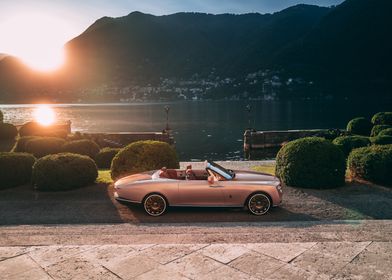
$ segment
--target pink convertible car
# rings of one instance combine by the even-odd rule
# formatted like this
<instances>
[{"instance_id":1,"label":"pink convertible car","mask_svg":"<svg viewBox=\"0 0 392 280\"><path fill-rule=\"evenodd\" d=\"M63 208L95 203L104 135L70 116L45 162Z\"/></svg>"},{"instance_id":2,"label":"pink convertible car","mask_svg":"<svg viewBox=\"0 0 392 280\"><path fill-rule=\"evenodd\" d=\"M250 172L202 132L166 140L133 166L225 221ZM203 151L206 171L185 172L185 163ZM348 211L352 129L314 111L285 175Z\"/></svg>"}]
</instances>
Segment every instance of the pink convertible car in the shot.
<instances>
[{"instance_id":1,"label":"pink convertible car","mask_svg":"<svg viewBox=\"0 0 392 280\"><path fill-rule=\"evenodd\" d=\"M115 191L114 196L118 201L142 204L146 213L152 216L159 216L166 212L168 206L241 207L247 207L252 214L257 215L262 215L268 212L271 206L276 206L280 204L282 200L282 189L279 179L271 175L257 172L228 170L217 164L210 161L206 161L206 165L204 170L191 170L163 169L155 171L146 172L125 177L115 182Z\"/></svg>"}]
</instances>

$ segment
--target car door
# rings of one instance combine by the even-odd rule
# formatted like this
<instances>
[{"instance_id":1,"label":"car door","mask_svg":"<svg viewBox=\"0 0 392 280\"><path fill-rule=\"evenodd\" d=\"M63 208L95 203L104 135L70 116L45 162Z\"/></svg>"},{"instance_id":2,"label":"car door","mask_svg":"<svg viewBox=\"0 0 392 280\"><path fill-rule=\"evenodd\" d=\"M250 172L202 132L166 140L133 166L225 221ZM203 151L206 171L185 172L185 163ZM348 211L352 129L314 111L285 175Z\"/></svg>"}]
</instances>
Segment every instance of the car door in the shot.
<instances>
[{"instance_id":1,"label":"car door","mask_svg":"<svg viewBox=\"0 0 392 280\"><path fill-rule=\"evenodd\" d=\"M218 180L211 184L206 180L184 180L179 183L179 205L200 206L223 206L224 204L223 185Z\"/></svg>"}]
</instances>

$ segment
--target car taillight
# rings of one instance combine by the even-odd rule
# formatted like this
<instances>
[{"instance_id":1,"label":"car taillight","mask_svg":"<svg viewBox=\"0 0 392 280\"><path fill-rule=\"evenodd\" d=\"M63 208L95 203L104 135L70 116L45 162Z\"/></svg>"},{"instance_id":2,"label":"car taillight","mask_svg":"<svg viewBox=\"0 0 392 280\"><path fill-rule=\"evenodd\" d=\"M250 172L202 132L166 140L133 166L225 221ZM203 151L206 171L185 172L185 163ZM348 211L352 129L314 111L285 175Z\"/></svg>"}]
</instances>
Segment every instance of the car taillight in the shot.
<instances>
[{"instance_id":1,"label":"car taillight","mask_svg":"<svg viewBox=\"0 0 392 280\"><path fill-rule=\"evenodd\" d=\"M283 192L282 187L280 184L276 186L277 190L281 193Z\"/></svg>"}]
</instances>

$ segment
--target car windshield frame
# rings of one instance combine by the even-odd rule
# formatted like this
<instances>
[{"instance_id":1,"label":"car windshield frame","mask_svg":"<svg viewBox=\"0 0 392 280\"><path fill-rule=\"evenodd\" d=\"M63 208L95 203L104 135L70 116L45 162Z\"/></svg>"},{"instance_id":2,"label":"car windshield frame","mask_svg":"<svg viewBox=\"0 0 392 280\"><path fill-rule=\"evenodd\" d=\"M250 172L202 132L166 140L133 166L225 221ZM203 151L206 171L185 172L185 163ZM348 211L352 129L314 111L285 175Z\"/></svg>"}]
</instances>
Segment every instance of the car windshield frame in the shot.
<instances>
[{"instance_id":1,"label":"car windshield frame","mask_svg":"<svg viewBox=\"0 0 392 280\"><path fill-rule=\"evenodd\" d=\"M232 170L227 169L216 163L212 161L206 161L206 167L207 171L208 169L214 172L215 173L217 173L227 180L232 180L234 177L235 179L235 172Z\"/></svg>"}]
</instances>

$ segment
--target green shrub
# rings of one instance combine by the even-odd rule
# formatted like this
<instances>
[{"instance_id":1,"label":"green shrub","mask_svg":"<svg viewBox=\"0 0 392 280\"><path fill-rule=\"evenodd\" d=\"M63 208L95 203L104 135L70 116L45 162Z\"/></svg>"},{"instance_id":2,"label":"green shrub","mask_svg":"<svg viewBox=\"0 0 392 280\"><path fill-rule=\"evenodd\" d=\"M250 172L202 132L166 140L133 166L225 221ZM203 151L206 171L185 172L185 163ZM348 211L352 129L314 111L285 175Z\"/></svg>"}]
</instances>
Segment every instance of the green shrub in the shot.
<instances>
[{"instance_id":1,"label":"green shrub","mask_svg":"<svg viewBox=\"0 0 392 280\"><path fill-rule=\"evenodd\" d=\"M26 152L26 145L28 141L39 138L41 137L35 136L23 136L25 137L21 137L17 140L15 145L13 149L13 152Z\"/></svg>"},{"instance_id":2,"label":"green shrub","mask_svg":"<svg viewBox=\"0 0 392 280\"><path fill-rule=\"evenodd\" d=\"M377 135L379 136L371 137L371 140L372 144L377 145L385 145L392 144L392 136L385 135Z\"/></svg>"},{"instance_id":3,"label":"green shrub","mask_svg":"<svg viewBox=\"0 0 392 280\"><path fill-rule=\"evenodd\" d=\"M388 128L383 130L377 135L382 136L392 136L392 128Z\"/></svg>"},{"instance_id":4,"label":"green shrub","mask_svg":"<svg viewBox=\"0 0 392 280\"><path fill-rule=\"evenodd\" d=\"M348 166L351 176L355 178L359 178L367 180L376 183L389 186L392 185L392 178L391 174L392 166L392 145L387 145L383 146L373 145L375 146L366 147L353 150L350 154L348 160Z\"/></svg>"},{"instance_id":5,"label":"green shrub","mask_svg":"<svg viewBox=\"0 0 392 280\"><path fill-rule=\"evenodd\" d=\"M372 128L372 124L371 123L368 119L361 117L353 119L347 124L347 131L352 134L358 135L369 136Z\"/></svg>"},{"instance_id":6,"label":"green shrub","mask_svg":"<svg viewBox=\"0 0 392 280\"><path fill-rule=\"evenodd\" d=\"M349 154L353 149L368 146L370 145L370 141L368 137L362 136L358 136L354 135L356 136L341 136L334 139L332 143L336 145L340 148L341 148L343 152L347 157Z\"/></svg>"},{"instance_id":7,"label":"green shrub","mask_svg":"<svg viewBox=\"0 0 392 280\"><path fill-rule=\"evenodd\" d=\"M4 119L4 117L2 112L0 109L0 123L3 123Z\"/></svg>"},{"instance_id":8,"label":"green shrub","mask_svg":"<svg viewBox=\"0 0 392 280\"><path fill-rule=\"evenodd\" d=\"M344 185L345 181L345 158L343 152L338 147L327 140L317 137L307 137L289 142L281 148L277 155L276 162L276 175L287 185L295 187L312 188L330 188Z\"/></svg>"},{"instance_id":9,"label":"green shrub","mask_svg":"<svg viewBox=\"0 0 392 280\"><path fill-rule=\"evenodd\" d=\"M372 137L376 136L383 130L390 128L392 128L392 126L388 125L377 125L373 126L373 127L371 131L371 135Z\"/></svg>"},{"instance_id":10,"label":"green shrub","mask_svg":"<svg viewBox=\"0 0 392 280\"><path fill-rule=\"evenodd\" d=\"M111 167L111 175L113 179L117 179L123 176L140 172L151 170L159 169L164 166L168 168L179 168L179 164L175 150L167 143L158 141L138 141L131 144L121 150L113 159Z\"/></svg>"},{"instance_id":11,"label":"green shrub","mask_svg":"<svg viewBox=\"0 0 392 280\"><path fill-rule=\"evenodd\" d=\"M52 137L36 137L26 142L25 147L25 152L33 154L35 157L39 158L47 155L52 154L60 153L65 142L65 140L60 138Z\"/></svg>"},{"instance_id":12,"label":"green shrub","mask_svg":"<svg viewBox=\"0 0 392 280\"><path fill-rule=\"evenodd\" d=\"M32 167L36 160L31 154L21 153L16 153L10 152L8 153L0 153L0 189L22 185L31 182Z\"/></svg>"},{"instance_id":13,"label":"green shrub","mask_svg":"<svg viewBox=\"0 0 392 280\"><path fill-rule=\"evenodd\" d=\"M392 125L392 112L378 112L380 113L376 113L372 118L372 123L375 125Z\"/></svg>"},{"instance_id":14,"label":"green shrub","mask_svg":"<svg viewBox=\"0 0 392 280\"><path fill-rule=\"evenodd\" d=\"M99 153L96 155L95 160L96 163L99 168L106 169L111 167L111 163L113 159L116 155L121 149L117 148L111 148L107 147L102 149L101 149Z\"/></svg>"},{"instance_id":15,"label":"green shrub","mask_svg":"<svg viewBox=\"0 0 392 280\"><path fill-rule=\"evenodd\" d=\"M57 191L73 189L85 186L94 183L98 175L97 168L94 161L90 157L81 155L66 153L60 153L62 154L49 155L37 160L33 167L32 181L38 190L51 191Z\"/></svg>"},{"instance_id":16,"label":"green shrub","mask_svg":"<svg viewBox=\"0 0 392 280\"><path fill-rule=\"evenodd\" d=\"M26 136L38 136L51 137L66 138L68 134L66 130L58 128L57 126L44 126L36 122L28 122L23 125L19 130L19 134L21 137Z\"/></svg>"},{"instance_id":17,"label":"green shrub","mask_svg":"<svg viewBox=\"0 0 392 280\"><path fill-rule=\"evenodd\" d=\"M80 140L76 140L65 143L62 149L65 152L73 153L83 155L89 156L91 158L95 158L95 156L99 153L100 149L98 145L94 142L90 140L84 139Z\"/></svg>"},{"instance_id":18,"label":"green shrub","mask_svg":"<svg viewBox=\"0 0 392 280\"><path fill-rule=\"evenodd\" d=\"M8 140L13 139L17 136L18 132L16 127L15 126L11 124L5 123L0 122L0 139L3 140Z\"/></svg>"}]
</instances>

